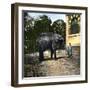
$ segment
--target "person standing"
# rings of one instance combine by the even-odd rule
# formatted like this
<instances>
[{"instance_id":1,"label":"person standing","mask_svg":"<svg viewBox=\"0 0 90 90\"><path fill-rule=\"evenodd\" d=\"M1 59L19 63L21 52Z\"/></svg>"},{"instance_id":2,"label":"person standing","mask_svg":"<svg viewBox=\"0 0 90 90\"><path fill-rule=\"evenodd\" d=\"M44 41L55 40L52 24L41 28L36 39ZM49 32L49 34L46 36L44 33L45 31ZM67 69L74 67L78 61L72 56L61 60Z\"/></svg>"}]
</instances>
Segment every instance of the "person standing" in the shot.
<instances>
[{"instance_id":1,"label":"person standing","mask_svg":"<svg viewBox=\"0 0 90 90\"><path fill-rule=\"evenodd\" d=\"M72 55L72 46L70 42L67 48L66 48L68 56L69 57L73 56Z\"/></svg>"}]
</instances>

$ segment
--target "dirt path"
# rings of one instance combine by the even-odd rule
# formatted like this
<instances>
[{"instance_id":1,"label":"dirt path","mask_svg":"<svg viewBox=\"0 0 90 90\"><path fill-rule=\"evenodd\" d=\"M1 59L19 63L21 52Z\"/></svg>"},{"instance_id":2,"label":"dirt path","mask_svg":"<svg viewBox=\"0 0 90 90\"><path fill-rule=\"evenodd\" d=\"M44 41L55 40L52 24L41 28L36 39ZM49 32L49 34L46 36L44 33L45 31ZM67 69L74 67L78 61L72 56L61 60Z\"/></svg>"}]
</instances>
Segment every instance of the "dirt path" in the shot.
<instances>
[{"instance_id":1,"label":"dirt path","mask_svg":"<svg viewBox=\"0 0 90 90\"><path fill-rule=\"evenodd\" d=\"M25 76L29 76L32 77L37 76L35 77L40 76L38 77L43 76L55 76L70 75L79 75L80 73L80 56L78 51L80 50L74 50L73 52L73 56L69 58L67 56L65 52L63 51L57 52L57 56L59 56L59 58L55 60L53 59L46 59L41 62L37 64L36 65L36 66L32 64L25 65L29 67L27 68L30 69L30 70L26 71L26 73L30 73L25 75ZM46 56L46 58L51 55L46 54L49 56ZM32 69L32 71L31 69L30 65L31 66L33 66Z\"/></svg>"},{"instance_id":2,"label":"dirt path","mask_svg":"<svg viewBox=\"0 0 90 90\"><path fill-rule=\"evenodd\" d=\"M73 59L71 58L72 59L68 58L60 58L62 59L53 60L43 61L40 65L39 71L44 75L47 76L56 76L60 75L58 76L63 75L76 75L80 74L80 68L77 62L73 61L75 62L71 61Z\"/></svg>"}]
</instances>

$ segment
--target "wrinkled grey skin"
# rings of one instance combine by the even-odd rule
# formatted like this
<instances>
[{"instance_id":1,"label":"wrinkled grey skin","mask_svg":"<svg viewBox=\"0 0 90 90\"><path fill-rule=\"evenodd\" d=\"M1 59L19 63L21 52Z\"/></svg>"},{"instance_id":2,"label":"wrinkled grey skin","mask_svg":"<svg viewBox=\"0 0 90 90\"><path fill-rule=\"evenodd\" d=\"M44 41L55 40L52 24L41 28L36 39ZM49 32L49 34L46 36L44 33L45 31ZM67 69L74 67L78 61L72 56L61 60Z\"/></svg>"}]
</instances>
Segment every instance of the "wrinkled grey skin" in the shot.
<instances>
[{"instance_id":1,"label":"wrinkled grey skin","mask_svg":"<svg viewBox=\"0 0 90 90\"><path fill-rule=\"evenodd\" d=\"M53 53L54 55L54 59L56 59L56 50L58 49L62 49L62 46L64 46L64 40L62 36L58 34L49 32L50 33L41 33L39 37L38 37L36 41L39 51L39 60L42 61L44 59L43 54L44 51L48 49L51 51L51 58L53 58Z\"/></svg>"}]
</instances>

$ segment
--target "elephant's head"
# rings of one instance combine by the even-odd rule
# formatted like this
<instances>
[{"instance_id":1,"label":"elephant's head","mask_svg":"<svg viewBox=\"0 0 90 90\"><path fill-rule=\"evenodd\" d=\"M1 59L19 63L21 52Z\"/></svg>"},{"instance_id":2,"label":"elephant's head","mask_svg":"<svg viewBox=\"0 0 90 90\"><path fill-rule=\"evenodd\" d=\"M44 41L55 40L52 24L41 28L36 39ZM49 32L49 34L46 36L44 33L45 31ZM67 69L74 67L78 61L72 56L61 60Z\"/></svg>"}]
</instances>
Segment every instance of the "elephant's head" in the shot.
<instances>
[{"instance_id":1,"label":"elephant's head","mask_svg":"<svg viewBox=\"0 0 90 90\"><path fill-rule=\"evenodd\" d=\"M64 39L61 35L54 33L53 38L54 39L56 43L58 43L59 48L63 49L64 47Z\"/></svg>"}]
</instances>

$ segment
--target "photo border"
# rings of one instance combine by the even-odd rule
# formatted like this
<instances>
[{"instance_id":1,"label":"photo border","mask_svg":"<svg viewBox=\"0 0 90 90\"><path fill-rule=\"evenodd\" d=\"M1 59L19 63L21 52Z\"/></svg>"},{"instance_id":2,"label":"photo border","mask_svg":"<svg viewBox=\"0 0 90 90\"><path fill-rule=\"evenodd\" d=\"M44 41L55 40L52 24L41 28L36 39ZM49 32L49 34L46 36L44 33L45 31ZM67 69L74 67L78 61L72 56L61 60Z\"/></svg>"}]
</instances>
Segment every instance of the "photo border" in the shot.
<instances>
[{"instance_id":1,"label":"photo border","mask_svg":"<svg viewBox=\"0 0 90 90\"><path fill-rule=\"evenodd\" d=\"M11 85L15 87L28 86L37 86L46 85L50 85L65 84L80 83L87 83L88 81L88 66L87 62L88 63L87 58L88 50L87 52L88 48L87 50L88 44L88 37L87 39L88 35L87 37L88 33L87 29L88 25L87 21L88 19L88 9L87 7L83 7L77 6L79 7L75 6L67 6L51 5L39 4L19 3L14 3L16 4L12 4L11 7ZM86 65L85 66L85 80L73 81L56 82L40 83L36 83L32 84L34 83L30 84L32 83L28 84L30 83L26 84L19 84L18 81L19 77L18 79L18 56L19 58L18 53L18 47L19 49L18 44L18 37L19 39L18 34L18 7L20 6L27 7L31 7L31 6L35 7L48 8L53 8L58 9L56 8L69 9L85 10L85 17L86 15L85 20L85 31L86 29L85 34L85 54L86 52L85 61Z\"/></svg>"}]
</instances>

